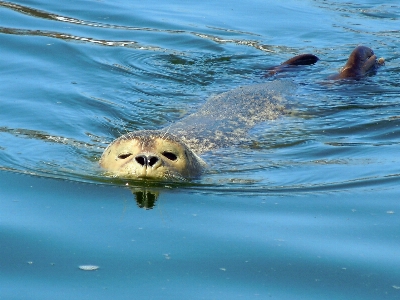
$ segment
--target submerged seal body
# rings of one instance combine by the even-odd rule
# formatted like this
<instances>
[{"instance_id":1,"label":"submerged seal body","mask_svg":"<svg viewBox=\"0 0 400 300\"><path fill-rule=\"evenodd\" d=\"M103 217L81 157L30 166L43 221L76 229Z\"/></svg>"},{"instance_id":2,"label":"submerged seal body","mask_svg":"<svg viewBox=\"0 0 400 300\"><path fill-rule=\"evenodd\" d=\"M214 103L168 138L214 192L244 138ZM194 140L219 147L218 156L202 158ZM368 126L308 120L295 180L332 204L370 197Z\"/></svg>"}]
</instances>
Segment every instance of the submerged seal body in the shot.
<instances>
[{"instance_id":1,"label":"submerged seal body","mask_svg":"<svg viewBox=\"0 0 400 300\"><path fill-rule=\"evenodd\" d=\"M113 141L105 150L100 160L100 164L110 175L125 178L151 178L161 180L183 180L197 177L201 174L206 164L198 155L209 150L228 146L245 141L249 130L257 124L263 121L276 119L286 112L286 99L285 94L296 86L289 81L273 81L267 83L243 87L211 97L198 111L161 130L145 130L128 133Z\"/></svg>"},{"instance_id":2,"label":"submerged seal body","mask_svg":"<svg viewBox=\"0 0 400 300\"><path fill-rule=\"evenodd\" d=\"M150 178L160 180L183 180L198 177L206 165L198 155L206 151L227 146L246 141L248 131L260 122L276 119L287 112L287 100L293 93L295 86L289 81L283 80L281 81L272 81L257 85L241 87L212 97L196 112L162 130L143 130L129 133L122 136L112 142L103 153L100 160L100 164L111 176L126 178ZM341 72L331 79L359 78L374 70L383 63L376 60L376 57L371 49L360 45L353 51ZM297 66L313 64L318 61L317 57L311 54L302 54L288 60L279 66L273 68L269 75Z\"/></svg>"}]
</instances>

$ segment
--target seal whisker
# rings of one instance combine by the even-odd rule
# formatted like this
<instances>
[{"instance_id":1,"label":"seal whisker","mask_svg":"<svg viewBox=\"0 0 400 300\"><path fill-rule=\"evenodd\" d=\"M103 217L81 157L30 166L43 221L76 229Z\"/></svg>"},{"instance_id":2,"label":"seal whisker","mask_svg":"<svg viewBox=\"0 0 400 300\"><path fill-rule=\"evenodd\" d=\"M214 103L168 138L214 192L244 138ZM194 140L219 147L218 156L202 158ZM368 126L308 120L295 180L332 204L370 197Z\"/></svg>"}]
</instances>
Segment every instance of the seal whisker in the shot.
<instances>
[{"instance_id":1,"label":"seal whisker","mask_svg":"<svg viewBox=\"0 0 400 300\"><path fill-rule=\"evenodd\" d=\"M161 138L161 139L165 140L165 137L168 133L172 125L171 123L166 129L166 130Z\"/></svg>"}]
</instances>

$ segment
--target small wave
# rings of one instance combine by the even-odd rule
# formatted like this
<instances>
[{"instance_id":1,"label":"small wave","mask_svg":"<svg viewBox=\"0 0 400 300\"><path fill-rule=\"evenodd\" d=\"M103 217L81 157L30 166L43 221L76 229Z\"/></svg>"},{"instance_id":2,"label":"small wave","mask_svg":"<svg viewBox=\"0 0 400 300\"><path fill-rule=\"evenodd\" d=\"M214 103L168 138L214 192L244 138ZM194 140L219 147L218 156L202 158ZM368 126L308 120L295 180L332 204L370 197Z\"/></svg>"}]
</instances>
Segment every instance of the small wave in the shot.
<instances>
[{"instance_id":1,"label":"small wave","mask_svg":"<svg viewBox=\"0 0 400 300\"><path fill-rule=\"evenodd\" d=\"M266 52L276 52L279 50L270 45L265 45L255 40L233 39L228 39L209 34L195 32L191 31L166 29L143 27L136 27L119 25L88 21L60 15L8 2L0 1L0 6L8 8L20 13L37 18L91 27L98 28L118 30L135 31L162 32L172 34L188 34L217 43L230 43L248 46ZM37 35L63 39L66 40L74 40L102 45L105 46L129 47L137 49L150 50L164 50L157 47L149 46L142 46L134 41L111 41L96 39L89 37L84 37L63 33L52 32L40 30L25 30L13 28L6 28L2 27L0 31L2 33L21 35ZM214 28L217 30L227 32L232 32L249 35L257 35L251 33L219 28Z\"/></svg>"},{"instance_id":2,"label":"small wave","mask_svg":"<svg viewBox=\"0 0 400 300\"><path fill-rule=\"evenodd\" d=\"M161 48L152 46L144 46L135 41L114 41L98 39L87 37L78 36L64 33L50 31L38 30L32 30L20 29L14 28L0 27L0 33L14 35L40 36L54 38L64 40L72 41L76 41L110 47L125 47L137 49L142 50L162 50Z\"/></svg>"}]
</instances>

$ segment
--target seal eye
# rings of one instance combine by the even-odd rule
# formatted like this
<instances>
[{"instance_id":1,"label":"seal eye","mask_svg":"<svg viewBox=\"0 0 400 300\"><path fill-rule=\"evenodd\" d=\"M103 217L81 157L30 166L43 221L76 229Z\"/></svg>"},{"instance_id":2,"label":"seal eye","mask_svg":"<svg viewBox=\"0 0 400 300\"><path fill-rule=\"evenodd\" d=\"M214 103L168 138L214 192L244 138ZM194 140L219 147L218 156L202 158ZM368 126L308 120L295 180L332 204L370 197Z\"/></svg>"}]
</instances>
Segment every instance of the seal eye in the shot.
<instances>
[{"instance_id":1,"label":"seal eye","mask_svg":"<svg viewBox=\"0 0 400 300\"><path fill-rule=\"evenodd\" d=\"M122 153L124 154L119 154L118 157L120 159L125 159L132 155L131 153Z\"/></svg>"},{"instance_id":2,"label":"seal eye","mask_svg":"<svg viewBox=\"0 0 400 300\"><path fill-rule=\"evenodd\" d=\"M162 155L172 161L178 160L177 159L177 155L174 154L174 153L166 151L162 152Z\"/></svg>"}]
</instances>

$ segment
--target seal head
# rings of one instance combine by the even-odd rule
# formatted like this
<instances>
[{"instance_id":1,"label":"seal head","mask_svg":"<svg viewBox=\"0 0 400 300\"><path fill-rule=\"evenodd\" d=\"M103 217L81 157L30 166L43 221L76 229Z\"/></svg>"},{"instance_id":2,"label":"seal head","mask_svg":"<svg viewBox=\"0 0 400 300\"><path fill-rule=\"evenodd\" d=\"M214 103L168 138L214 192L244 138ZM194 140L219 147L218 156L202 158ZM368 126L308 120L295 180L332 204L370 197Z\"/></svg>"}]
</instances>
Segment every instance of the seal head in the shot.
<instances>
[{"instance_id":1,"label":"seal head","mask_svg":"<svg viewBox=\"0 0 400 300\"><path fill-rule=\"evenodd\" d=\"M382 58L378 60L373 50L365 46L357 46L350 55L345 65L341 70L339 74L330 77L330 79L345 79L349 78L358 79L376 71L384 62Z\"/></svg>"},{"instance_id":2,"label":"seal head","mask_svg":"<svg viewBox=\"0 0 400 300\"><path fill-rule=\"evenodd\" d=\"M104 152L100 160L100 165L112 176L124 178L143 178L167 180L183 180L199 176L202 172L205 166L204 161L200 158L178 138L171 134L155 130L142 130L123 135L111 143Z\"/></svg>"}]
</instances>

